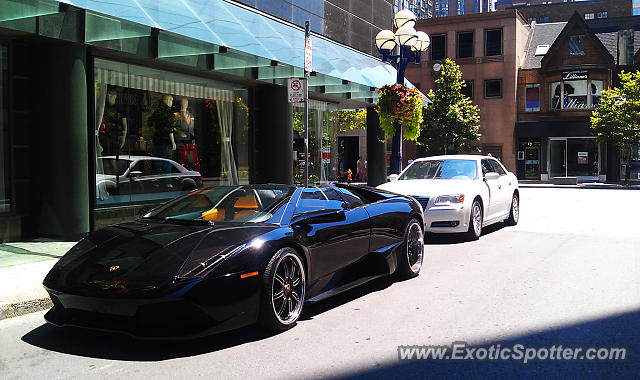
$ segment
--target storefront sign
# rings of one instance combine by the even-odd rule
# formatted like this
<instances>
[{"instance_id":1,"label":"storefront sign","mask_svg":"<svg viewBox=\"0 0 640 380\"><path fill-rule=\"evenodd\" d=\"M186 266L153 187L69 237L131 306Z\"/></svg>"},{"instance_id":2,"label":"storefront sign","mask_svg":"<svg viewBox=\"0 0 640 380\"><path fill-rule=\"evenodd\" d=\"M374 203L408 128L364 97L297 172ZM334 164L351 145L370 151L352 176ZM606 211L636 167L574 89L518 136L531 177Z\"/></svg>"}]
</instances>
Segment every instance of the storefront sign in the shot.
<instances>
[{"instance_id":1,"label":"storefront sign","mask_svg":"<svg viewBox=\"0 0 640 380\"><path fill-rule=\"evenodd\" d=\"M563 71L562 74L562 80L576 80L587 79L588 77L588 71L586 70L574 70L572 71Z\"/></svg>"},{"instance_id":2,"label":"storefront sign","mask_svg":"<svg viewBox=\"0 0 640 380\"><path fill-rule=\"evenodd\" d=\"M588 152L577 152L578 157L578 164L587 164L588 162Z\"/></svg>"},{"instance_id":3,"label":"storefront sign","mask_svg":"<svg viewBox=\"0 0 640 380\"><path fill-rule=\"evenodd\" d=\"M293 78L289 78L288 81L288 103L297 103L304 102L304 88L303 84L304 80Z\"/></svg>"}]
</instances>

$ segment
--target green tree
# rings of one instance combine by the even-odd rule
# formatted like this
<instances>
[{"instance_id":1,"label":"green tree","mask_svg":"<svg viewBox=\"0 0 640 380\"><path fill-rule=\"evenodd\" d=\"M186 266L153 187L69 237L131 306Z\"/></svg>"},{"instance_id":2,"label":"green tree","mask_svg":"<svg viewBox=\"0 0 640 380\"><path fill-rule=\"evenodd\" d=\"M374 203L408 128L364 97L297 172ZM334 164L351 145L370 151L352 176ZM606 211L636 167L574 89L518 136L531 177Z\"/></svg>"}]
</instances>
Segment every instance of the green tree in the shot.
<instances>
[{"instance_id":1,"label":"green tree","mask_svg":"<svg viewBox=\"0 0 640 380\"><path fill-rule=\"evenodd\" d=\"M440 69L440 75L435 81L435 89L430 90L427 96L432 102L423 110L423 121L418 143L424 146L427 152L434 153L457 153L460 148L469 149L473 147L469 143L480 139L478 106L472 104L471 99L461 93L462 88L466 85L462 79L462 73L458 65L453 60L447 59Z\"/></svg>"},{"instance_id":2,"label":"green tree","mask_svg":"<svg viewBox=\"0 0 640 380\"><path fill-rule=\"evenodd\" d=\"M599 140L611 143L619 147L623 155L623 161L628 164L632 146L640 142L640 72L623 72L618 75L622 86L603 91L601 101L593 112L591 118L591 129L597 136ZM630 175L628 165L624 182L627 183Z\"/></svg>"}]
</instances>

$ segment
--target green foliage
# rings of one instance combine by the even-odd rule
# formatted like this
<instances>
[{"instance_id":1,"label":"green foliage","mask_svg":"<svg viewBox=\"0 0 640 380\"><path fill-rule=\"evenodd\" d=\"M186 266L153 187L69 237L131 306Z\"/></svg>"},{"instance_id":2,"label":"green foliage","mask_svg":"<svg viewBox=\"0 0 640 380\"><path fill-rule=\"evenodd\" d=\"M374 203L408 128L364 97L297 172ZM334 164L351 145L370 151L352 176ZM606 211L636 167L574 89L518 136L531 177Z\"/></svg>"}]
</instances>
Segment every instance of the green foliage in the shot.
<instances>
[{"instance_id":1,"label":"green foliage","mask_svg":"<svg viewBox=\"0 0 640 380\"><path fill-rule=\"evenodd\" d=\"M632 145L640 143L640 71L633 73L631 72L627 73L623 72L619 74L622 87L603 91L601 102L593 112L591 118L591 128L594 134L596 134L599 140L613 143L622 149L629 150Z\"/></svg>"},{"instance_id":2,"label":"green foliage","mask_svg":"<svg viewBox=\"0 0 640 380\"><path fill-rule=\"evenodd\" d=\"M473 104L470 98L462 94L461 89L465 86L459 66L453 60L447 59L441 68L440 75L435 81L435 89L430 90L427 97L433 102L424 108L423 116L424 120L418 143L425 146L427 151L441 153L457 152L459 148L469 149L473 147L468 143L480 140L478 106Z\"/></svg>"},{"instance_id":3,"label":"green foliage","mask_svg":"<svg viewBox=\"0 0 640 380\"><path fill-rule=\"evenodd\" d=\"M403 137L408 140L416 140L420 134L420 128L423 118L422 104L423 98L421 94L418 90L405 87L400 84L396 84L391 86L387 85L383 86L378 92L380 96L376 105L376 109L379 115L380 125L387 138L394 136L395 132L394 120L403 125Z\"/></svg>"},{"instance_id":4,"label":"green foliage","mask_svg":"<svg viewBox=\"0 0 640 380\"><path fill-rule=\"evenodd\" d=\"M366 110L362 109L353 111L351 110L343 110L334 112L337 131L339 133L351 131L359 129L366 129Z\"/></svg>"}]
</instances>

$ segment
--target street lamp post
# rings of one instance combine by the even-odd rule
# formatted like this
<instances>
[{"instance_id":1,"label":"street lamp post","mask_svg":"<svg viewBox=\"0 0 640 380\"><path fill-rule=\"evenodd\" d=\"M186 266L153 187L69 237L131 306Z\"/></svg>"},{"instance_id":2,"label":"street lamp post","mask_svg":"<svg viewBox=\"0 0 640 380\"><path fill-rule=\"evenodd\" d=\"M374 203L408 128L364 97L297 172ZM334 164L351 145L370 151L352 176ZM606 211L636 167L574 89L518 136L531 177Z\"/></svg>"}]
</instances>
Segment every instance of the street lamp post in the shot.
<instances>
[{"instance_id":1,"label":"street lamp post","mask_svg":"<svg viewBox=\"0 0 640 380\"><path fill-rule=\"evenodd\" d=\"M428 47L430 43L428 35L423 32L416 32L414 28L416 21L416 16L410 10L402 10L394 15L394 24L396 28L396 32L389 30L383 30L378 33L376 37L376 46L381 55L383 61L389 61L395 64L397 72L396 83L404 85L404 76L406 67L409 62L420 63L421 55ZM402 130L401 125L396 121L394 122L395 130L392 142L392 153L390 161L390 174L399 174L401 170L401 152ZM397 46L398 50L397 54L394 54Z\"/></svg>"}]
</instances>

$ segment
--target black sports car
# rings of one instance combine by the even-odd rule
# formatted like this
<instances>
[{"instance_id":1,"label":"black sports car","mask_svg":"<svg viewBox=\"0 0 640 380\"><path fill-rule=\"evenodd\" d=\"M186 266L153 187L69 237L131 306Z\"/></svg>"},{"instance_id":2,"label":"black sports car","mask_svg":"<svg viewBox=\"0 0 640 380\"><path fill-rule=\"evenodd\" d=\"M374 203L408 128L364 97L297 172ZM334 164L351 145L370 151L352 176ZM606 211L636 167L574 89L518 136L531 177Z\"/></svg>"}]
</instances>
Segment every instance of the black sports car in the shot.
<instances>
[{"instance_id":1,"label":"black sports car","mask_svg":"<svg viewBox=\"0 0 640 380\"><path fill-rule=\"evenodd\" d=\"M95 232L78 242L51 270L43 282L55 306L45 315L46 321L59 326L77 326L125 333L136 337L185 338L225 331L258 322L271 330L284 330L295 325L305 302L314 302L378 277L395 273L404 278L417 277L423 261L423 212L419 203L412 198L370 188L333 184L321 187L297 187L281 185L254 185L207 188L195 191L165 204L136 221L112 226Z\"/></svg>"}]
</instances>

